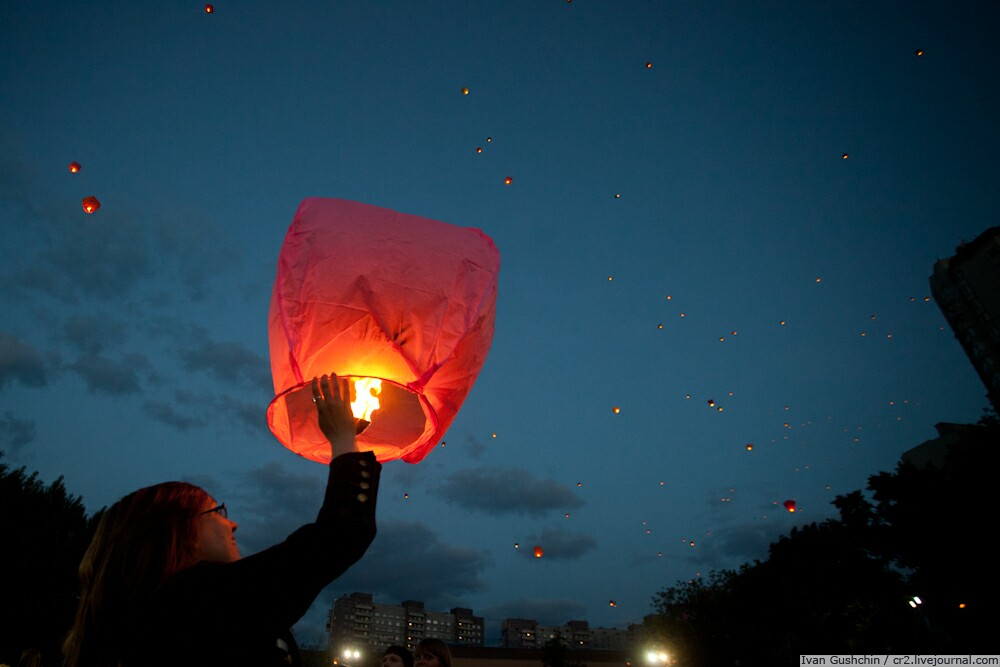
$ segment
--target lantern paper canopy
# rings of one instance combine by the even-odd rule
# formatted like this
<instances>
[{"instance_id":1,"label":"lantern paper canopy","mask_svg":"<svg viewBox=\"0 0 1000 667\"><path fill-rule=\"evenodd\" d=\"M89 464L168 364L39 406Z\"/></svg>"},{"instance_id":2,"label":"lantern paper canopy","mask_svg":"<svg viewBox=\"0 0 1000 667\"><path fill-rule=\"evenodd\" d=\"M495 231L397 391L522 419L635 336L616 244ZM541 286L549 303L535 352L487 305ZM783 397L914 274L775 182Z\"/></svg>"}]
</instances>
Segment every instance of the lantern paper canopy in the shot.
<instances>
[{"instance_id":1,"label":"lantern paper canopy","mask_svg":"<svg viewBox=\"0 0 1000 667\"><path fill-rule=\"evenodd\" d=\"M83 209L86 213L90 214L94 213L101 205L99 201L95 196L89 196L82 199L82 205Z\"/></svg>"},{"instance_id":2,"label":"lantern paper canopy","mask_svg":"<svg viewBox=\"0 0 1000 667\"><path fill-rule=\"evenodd\" d=\"M377 395L380 407L370 415L370 424L356 437L359 450L373 451L380 462L402 459L410 463L419 463L445 434L478 375L492 342L498 281L499 253L491 239L480 231L347 200L308 197L300 205L281 248L269 315L269 341L275 397L267 410L268 426L282 444L305 458L324 463L330 460L330 446L317 425L317 411L312 399L311 379L326 374L383 381Z\"/></svg>"},{"instance_id":3,"label":"lantern paper canopy","mask_svg":"<svg viewBox=\"0 0 1000 667\"><path fill-rule=\"evenodd\" d=\"M785 509L789 512L796 512L796 501L792 499L788 500L784 501L783 505Z\"/></svg>"}]
</instances>

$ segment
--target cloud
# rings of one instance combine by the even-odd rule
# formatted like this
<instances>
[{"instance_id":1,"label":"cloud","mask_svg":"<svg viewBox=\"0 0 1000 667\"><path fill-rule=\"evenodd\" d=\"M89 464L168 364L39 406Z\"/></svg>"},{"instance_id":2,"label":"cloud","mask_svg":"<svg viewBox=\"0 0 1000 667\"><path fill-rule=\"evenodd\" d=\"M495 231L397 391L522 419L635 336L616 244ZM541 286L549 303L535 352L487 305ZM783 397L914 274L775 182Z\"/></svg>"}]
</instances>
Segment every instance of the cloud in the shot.
<instances>
[{"instance_id":1,"label":"cloud","mask_svg":"<svg viewBox=\"0 0 1000 667\"><path fill-rule=\"evenodd\" d=\"M533 619L543 625L562 625L571 620L578 620L585 619L587 615L587 607L581 603L572 600L537 598L522 598L500 605L489 607L476 611L485 617L503 619L512 618Z\"/></svg>"},{"instance_id":2,"label":"cloud","mask_svg":"<svg viewBox=\"0 0 1000 667\"><path fill-rule=\"evenodd\" d=\"M255 386L270 390L272 386L270 378L270 363L268 359L241 344L229 341L218 341L212 340L207 329L196 325L183 340L183 344L178 348L177 353L186 370L204 372L228 382L243 380Z\"/></svg>"},{"instance_id":3,"label":"cloud","mask_svg":"<svg viewBox=\"0 0 1000 667\"><path fill-rule=\"evenodd\" d=\"M711 570L732 569L755 560L767 558L770 544L775 541L787 530L787 526L771 523L758 522L754 524L736 525L713 530L711 539L702 539L699 543L699 549L688 556L687 560L703 571Z\"/></svg>"},{"instance_id":4,"label":"cloud","mask_svg":"<svg viewBox=\"0 0 1000 667\"><path fill-rule=\"evenodd\" d=\"M7 333L0 332L0 388L4 387L9 382L18 381L27 386L44 386L47 381L42 357L33 346Z\"/></svg>"},{"instance_id":5,"label":"cloud","mask_svg":"<svg viewBox=\"0 0 1000 667\"><path fill-rule=\"evenodd\" d=\"M12 227L8 240L22 242L25 250L10 260L0 278L0 286L7 292L34 295L43 294L64 303L76 303L83 295L120 303L122 297L149 286L152 278L163 277L172 287L163 293L166 301L174 298L179 284L188 298L200 299L208 292L208 283L239 262L239 253L214 220L184 203L184 197L170 192L160 192L163 202L144 200L137 206L126 200L100 197L104 206L91 217L82 213L78 192L54 187L48 167L41 169L26 156L24 148L0 137L0 193L5 201L4 218L26 222ZM15 238L21 229L30 230L30 236Z\"/></svg>"},{"instance_id":6,"label":"cloud","mask_svg":"<svg viewBox=\"0 0 1000 667\"><path fill-rule=\"evenodd\" d=\"M61 338L80 352L92 355L97 355L106 350L109 345L119 345L124 342L126 325L120 321L103 314L87 314L83 315L73 315L66 318L61 327Z\"/></svg>"},{"instance_id":7,"label":"cloud","mask_svg":"<svg viewBox=\"0 0 1000 667\"><path fill-rule=\"evenodd\" d=\"M241 524L240 546L245 554L254 553L282 541L297 528L315 520L324 496L327 470L325 466L313 466L315 473L294 473L275 461L246 472L233 493L234 499L231 510L231 517Z\"/></svg>"},{"instance_id":8,"label":"cloud","mask_svg":"<svg viewBox=\"0 0 1000 667\"><path fill-rule=\"evenodd\" d=\"M363 560L342 577L337 588L341 590L366 591L396 600L411 599L424 600L430 609L446 604L468 593L484 590L487 585L481 574L490 562L486 552L442 542L432 530L422 523L397 520L380 522L378 535Z\"/></svg>"},{"instance_id":9,"label":"cloud","mask_svg":"<svg viewBox=\"0 0 1000 667\"><path fill-rule=\"evenodd\" d=\"M524 545L528 548L518 550L527 558L536 558L532 550L535 545L542 547L544 553L543 558L550 560L576 560L597 546L596 540L591 536L581 532L562 530L564 529L544 529L540 535L535 534L528 537Z\"/></svg>"},{"instance_id":10,"label":"cloud","mask_svg":"<svg viewBox=\"0 0 1000 667\"><path fill-rule=\"evenodd\" d=\"M583 502L566 486L552 479L539 479L526 469L510 467L481 467L457 471L446 477L436 492L449 502L466 508L477 509L488 514L499 515L513 513L537 516L552 510L566 510L582 506Z\"/></svg>"},{"instance_id":11,"label":"cloud","mask_svg":"<svg viewBox=\"0 0 1000 667\"><path fill-rule=\"evenodd\" d=\"M149 416L182 432L186 432L196 428L204 427L210 421L205 417L180 412L175 404L162 401L147 401L143 403L143 408Z\"/></svg>"},{"instance_id":12,"label":"cloud","mask_svg":"<svg viewBox=\"0 0 1000 667\"><path fill-rule=\"evenodd\" d=\"M112 395L134 394L140 391L140 374L150 371L150 365L146 356L136 353L127 353L116 359L110 359L98 354L87 354L80 357L73 363L66 365L67 369L75 372L85 380L89 390Z\"/></svg>"},{"instance_id":13,"label":"cloud","mask_svg":"<svg viewBox=\"0 0 1000 667\"><path fill-rule=\"evenodd\" d=\"M142 405L148 415L182 432L186 432L197 428L212 427L229 430L234 424L241 426L247 434L264 438L271 437L267 426L265 408L270 392L261 392L258 399L252 389L245 391L246 396L223 393L217 388L207 389L175 388L170 400L148 400Z\"/></svg>"},{"instance_id":14,"label":"cloud","mask_svg":"<svg viewBox=\"0 0 1000 667\"><path fill-rule=\"evenodd\" d=\"M448 609L454 606L466 606L465 595L484 590L487 584L483 573L490 563L487 552L444 542L422 522L379 521L377 537L363 558L322 592L308 614L296 627L296 634L311 642L322 629L323 619L335 598L355 591L368 592L393 604L406 599L423 600L429 609ZM313 466L316 472L296 473L277 463L270 463L246 472L229 490L217 485L213 487L218 499L227 500L231 517L241 525L236 533L243 554L249 555L282 541L298 527L314 520L321 505L326 483L325 467Z\"/></svg>"},{"instance_id":15,"label":"cloud","mask_svg":"<svg viewBox=\"0 0 1000 667\"><path fill-rule=\"evenodd\" d=\"M0 418L0 435L5 443L9 446L11 451L15 453L26 445L35 440L36 435L34 419L28 420L23 420L15 418L12 412L6 410Z\"/></svg>"}]
</instances>

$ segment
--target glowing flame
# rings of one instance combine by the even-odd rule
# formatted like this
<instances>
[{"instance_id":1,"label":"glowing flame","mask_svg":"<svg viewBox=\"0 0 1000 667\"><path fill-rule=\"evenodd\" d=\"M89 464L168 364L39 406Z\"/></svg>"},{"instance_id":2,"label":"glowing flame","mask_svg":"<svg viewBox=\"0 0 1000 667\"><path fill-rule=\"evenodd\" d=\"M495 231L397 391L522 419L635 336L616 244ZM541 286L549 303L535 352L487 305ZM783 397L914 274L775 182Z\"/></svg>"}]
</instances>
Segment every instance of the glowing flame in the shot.
<instances>
[{"instance_id":1,"label":"glowing flame","mask_svg":"<svg viewBox=\"0 0 1000 667\"><path fill-rule=\"evenodd\" d=\"M352 412L356 419L362 419L370 422L372 413L376 410L380 408L380 401L377 397L381 392L382 379L360 378L354 381L354 385L356 394L356 400L351 403Z\"/></svg>"}]
</instances>

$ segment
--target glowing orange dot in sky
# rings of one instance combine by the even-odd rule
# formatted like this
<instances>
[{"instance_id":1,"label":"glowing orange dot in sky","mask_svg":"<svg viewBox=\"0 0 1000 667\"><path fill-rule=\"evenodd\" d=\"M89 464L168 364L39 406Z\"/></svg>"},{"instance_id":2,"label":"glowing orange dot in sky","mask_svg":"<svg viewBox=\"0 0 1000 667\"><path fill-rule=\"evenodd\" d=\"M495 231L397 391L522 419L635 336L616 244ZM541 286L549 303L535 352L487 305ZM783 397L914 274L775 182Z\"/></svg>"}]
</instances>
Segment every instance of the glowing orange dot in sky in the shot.
<instances>
[{"instance_id":1,"label":"glowing orange dot in sky","mask_svg":"<svg viewBox=\"0 0 1000 667\"><path fill-rule=\"evenodd\" d=\"M651 62L647 62L646 64L646 68L649 69L652 67L652 63Z\"/></svg>"},{"instance_id":2,"label":"glowing orange dot in sky","mask_svg":"<svg viewBox=\"0 0 1000 667\"><path fill-rule=\"evenodd\" d=\"M85 197L82 201L82 207L86 213L91 214L100 208L101 204L97 198L93 196L88 196L90 197Z\"/></svg>"},{"instance_id":3,"label":"glowing orange dot in sky","mask_svg":"<svg viewBox=\"0 0 1000 667\"><path fill-rule=\"evenodd\" d=\"M620 407L616 406L612 408L613 413L615 414L619 414L621 411Z\"/></svg>"},{"instance_id":4,"label":"glowing orange dot in sky","mask_svg":"<svg viewBox=\"0 0 1000 667\"><path fill-rule=\"evenodd\" d=\"M461 93L464 95L468 95L469 93L469 89L466 87L462 87L461 89Z\"/></svg>"},{"instance_id":5,"label":"glowing orange dot in sky","mask_svg":"<svg viewBox=\"0 0 1000 667\"><path fill-rule=\"evenodd\" d=\"M77 173L81 170L81 166L78 162L74 161L69 164L69 171L72 173Z\"/></svg>"},{"instance_id":6,"label":"glowing orange dot in sky","mask_svg":"<svg viewBox=\"0 0 1000 667\"><path fill-rule=\"evenodd\" d=\"M544 553L543 549L539 546L535 546L533 550L533 554L535 558L540 558L542 557Z\"/></svg>"},{"instance_id":7,"label":"glowing orange dot in sky","mask_svg":"<svg viewBox=\"0 0 1000 667\"><path fill-rule=\"evenodd\" d=\"M482 147L477 147L476 150L476 152L481 154L483 151Z\"/></svg>"},{"instance_id":8,"label":"glowing orange dot in sky","mask_svg":"<svg viewBox=\"0 0 1000 667\"><path fill-rule=\"evenodd\" d=\"M512 177L508 176L504 179L504 183L509 186L512 182Z\"/></svg>"},{"instance_id":9,"label":"glowing orange dot in sky","mask_svg":"<svg viewBox=\"0 0 1000 667\"><path fill-rule=\"evenodd\" d=\"M796 512L796 502L790 499L785 501L784 501L783 505L788 512Z\"/></svg>"},{"instance_id":10,"label":"glowing orange dot in sky","mask_svg":"<svg viewBox=\"0 0 1000 667\"><path fill-rule=\"evenodd\" d=\"M214 13L214 6L211 4L206 4L205 8L205 12L211 14L209 13Z\"/></svg>"},{"instance_id":11,"label":"glowing orange dot in sky","mask_svg":"<svg viewBox=\"0 0 1000 667\"><path fill-rule=\"evenodd\" d=\"M925 52L921 49L917 49L915 52L915 55L919 56L918 57L923 55L924 53Z\"/></svg>"},{"instance_id":12,"label":"glowing orange dot in sky","mask_svg":"<svg viewBox=\"0 0 1000 667\"><path fill-rule=\"evenodd\" d=\"M845 160L849 158L849 154L847 153L843 153L841 158Z\"/></svg>"}]
</instances>

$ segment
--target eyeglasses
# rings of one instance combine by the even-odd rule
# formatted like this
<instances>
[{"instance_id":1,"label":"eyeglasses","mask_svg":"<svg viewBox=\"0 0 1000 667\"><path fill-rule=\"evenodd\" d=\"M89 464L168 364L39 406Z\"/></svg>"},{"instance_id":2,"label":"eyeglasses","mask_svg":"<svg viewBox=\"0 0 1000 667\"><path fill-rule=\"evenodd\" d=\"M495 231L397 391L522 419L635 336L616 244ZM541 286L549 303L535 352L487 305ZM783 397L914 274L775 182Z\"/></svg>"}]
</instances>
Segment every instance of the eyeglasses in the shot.
<instances>
[{"instance_id":1,"label":"eyeglasses","mask_svg":"<svg viewBox=\"0 0 1000 667\"><path fill-rule=\"evenodd\" d=\"M215 507L204 511L198 514L201 515L213 513L217 513L224 518L228 519L228 512L225 503L223 503Z\"/></svg>"}]
</instances>

